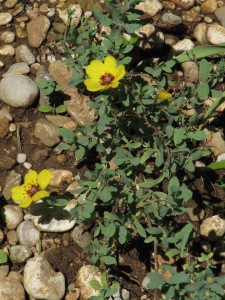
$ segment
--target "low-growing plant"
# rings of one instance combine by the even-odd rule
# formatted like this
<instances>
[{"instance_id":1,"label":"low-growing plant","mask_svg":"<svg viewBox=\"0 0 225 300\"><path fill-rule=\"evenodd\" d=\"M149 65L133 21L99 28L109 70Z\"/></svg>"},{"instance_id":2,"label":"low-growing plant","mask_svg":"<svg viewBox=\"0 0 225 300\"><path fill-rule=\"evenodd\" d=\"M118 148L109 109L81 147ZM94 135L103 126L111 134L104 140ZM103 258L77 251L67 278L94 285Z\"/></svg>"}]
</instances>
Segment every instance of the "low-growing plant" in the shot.
<instances>
[{"instance_id":1,"label":"low-growing plant","mask_svg":"<svg viewBox=\"0 0 225 300\"><path fill-rule=\"evenodd\" d=\"M203 130L204 122L224 99L224 94L216 90L221 74L224 74L223 59L217 64L217 69L213 70L213 62L208 61L207 56L224 52L224 43L220 46L201 46L167 61L163 61L151 66L147 66L141 73L132 68L132 52L140 40L135 31L144 24L140 17L141 12L135 9L135 5L141 1L137 0L113 1L105 2L106 12L93 8L94 18L82 17L78 28L68 27L63 43L68 53L66 61L68 69L75 69L69 85L89 95L91 100L90 106L98 112L98 118L93 123L77 127L75 132L62 128L60 132L63 141L57 148L64 151L74 149L76 161L81 162L88 158L89 151L96 152L94 169L86 172L79 182L80 188L70 192L79 195L76 207L70 211L71 217L76 218L78 224L92 224L94 229L92 243L85 249L91 262L98 267L105 266L109 271L120 264L119 258L123 248L137 238L141 238L147 246L153 249L154 268L147 275L149 282L146 288L155 290L155 299L159 299L163 293L167 300L172 299L186 300L191 299L223 299L224 291L222 287L225 283L224 276L217 277L210 263L211 256L203 254L199 257L191 254L191 243L197 234L191 223L178 223L176 219L187 211L187 203L192 197L192 192L188 185L188 174L196 171L196 162L210 155L204 144L205 134ZM173 68L178 64L192 59L199 63L199 83L171 93L170 88L174 82L168 79L168 74L173 72ZM180 271L168 264L163 266L172 276L166 280L160 272L157 265L158 250L162 250L168 258L174 258L174 262L184 260L184 267ZM92 299L104 299L114 294L114 284L104 272L101 283L92 280L91 286L100 292L99 296ZM183 107L188 104L195 109L201 107L204 98L219 97L208 111L188 117L183 112ZM143 74L148 75L152 84L145 81ZM207 261L207 269L200 264Z\"/></svg>"}]
</instances>

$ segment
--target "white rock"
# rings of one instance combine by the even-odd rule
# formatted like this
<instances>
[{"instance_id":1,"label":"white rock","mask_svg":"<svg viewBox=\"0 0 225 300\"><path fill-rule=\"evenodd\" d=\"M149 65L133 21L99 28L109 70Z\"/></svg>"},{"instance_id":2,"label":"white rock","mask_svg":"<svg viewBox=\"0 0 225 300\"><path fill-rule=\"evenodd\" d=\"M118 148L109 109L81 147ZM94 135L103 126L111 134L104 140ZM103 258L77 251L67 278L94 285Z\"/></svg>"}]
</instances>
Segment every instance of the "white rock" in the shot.
<instances>
[{"instance_id":1,"label":"white rock","mask_svg":"<svg viewBox=\"0 0 225 300\"><path fill-rule=\"evenodd\" d=\"M196 62L192 61L189 61L182 63L181 66L184 72L184 76L187 81L190 82L194 83L198 81L199 77L199 75L198 64Z\"/></svg>"},{"instance_id":2,"label":"white rock","mask_svg":"<svg viewBox=\"0 0 225 300\"><path fill-rule=\"evenodd\" d=\"M21 63L16 63L11 65L8 70L8 71L3 74L2 77L5 77L11 75L22 75L26 74L30 72L30 68L28 64L25 62L19 62Z\"/></svg>"},{"instance_id":3,"label":"white rock","mask_svg":"<svg viewBox=\"0 0 225 300\"><path fill-rule=\"evenodd\" d=\"M13 46L11 45L2 45L4 46L0 46L0 55L7 56L13 56L15 54L15 50Z\"/></svg>"},{"instance_id":4,"label":"white rock","mask_svg":"<svg viewBox=\"0 0 225 300\"><path fill-rule=\"evenodd\" d=\"M71 11L73 11L73 12L71 16L71 20L70 25L75 27L79 24L81 16L82 16L82 10L79 4L73 4L69 7L71 7ZM59 7L57 10L59 17L63 22L65 24L67 24L69 19L68 18L68 14L67 10L61 10Z\"/></svg>"},{"instance_id":5,"label":"white rock","mask_svg":"<svg viewBox=\"0 0 225 300\"><path fill-rule=\"evenodd\" d=\"M13 76L8 76L2 79L0 83L0 99L7 104L12 107L27 107L31 105L36 99L38 95L39 91L39 90L35 83L28 77L24 75L11 75Z\"/></svg>"},{"instance_id":6,"label":"white rock","mask_svg":"<svg viewBox=\"0 0 225 300\"><path fill-rule=\"evenodd\" d=\"M51 170L52 178L50 184L50 186L55 187L62 187L65 182L69 183L70 184L72 182L73 178L73 173L70 171L62 169L54 169L56 170Z\"/></svg>"},{"instance_id":7,"label":"white rock","mask_svg":"<svg viewBox=\"0 0 225 300\"><path fill-rule=\"evenodd\" d=\"M43 257L35 257L28 260L25 266L24 271L24 287L29 296L36 299L55 300L61 300L65 293L65 279L62 273L58 272L54 272L47 260Z\"/></svg>"},{"instance_id":8,"label":"white rock","mask_svg":"<svg viewBox=\"0 0 225 300\"><path fill-rule=\"evenodd\" d=\"M206 36L207 36L207 40L212 44L217 44L224 43L225 41L225 28L222 26L216 23L209 25Z\"/></svg>"},{"instance_id":9,"label":"white rock","mask_svg":"<svg viewBox=\"0 0 225 300\"><path fill-rule=\"evenodd\" d=\"M7 12L2 12L4 13L0 13L0 25L5 25L11 22L12 18L12 15L11 14Z\"/></svg>"},{"instance_id":10,"label":"white rock","mask_svg":"<svg viewBox=\"0 0 225 300\"><path fill-rule=\"evenodd\" d=\"M223 153L218 156L216 161L218 162L223 161L225 160L225 153Z\"/></svg>"},{"instance_id":11,"label":"white rock","mask_svg":"<svg viewBox=\"0 0 225 300\"><path fill-rule=\"evenodd\" d=\"M33 256L33 252L27 246L23 245L15 245L10 247L9 252L10 260L14 263L19 263L17 264L24 263L29 259L29 258Z\"/></svg>"},{"instance_id":12,"label":"white rock","mask_svg":"<svg viewBox=\"0 0 225 300\"><path fill-rule=\"evenodd\" d=\"M186 38L186 39L181 40L179 41L174 45L172 47L175 51L176 53L180 53L186 51L188 51L194 48L195 46L195 45L191 40Z\"/></svg>"},{"instance_id":13,"label":"white rock","mask_svg":"<svg viewBox=\"0 0 225 300\"><path fill-rule=\"evenodd\" d=\"M24 221L19 224L16 231L17 233L18 239L20 243L20 244L24 245L28 247L34 247L40 240L40 235L39 230L31 223L33 222L26 220L28 221Z\"/></svg>"},{"instance_id":14,"label":"white rock","mask_svg":"<svg viewBox=\"0 0 225 300\"><path fill-rule=\"evenodd\" d=\"M26 161L27 157L25 153L18 153L17 156L17 162L20 163L24 163Z\"/></svg>"},{"instance_id":15,"label":"white rock","mask_svg":"<svg viewBox=\"0 0 225 300\"><path fill-rule=\"evenodd\" d=\"M4 31L1 35L1 40L5 43L12 43L15 39L15 33L11 31Z\"/></svg>"},{"instance_id":16,"label":"white rock","mask_svg":"<svg viewBox=\"0 0 225 300\"><path fill-rule=\"evenodd\" d=\"M198 23L193 32L193 35L199 43L199 44L204 45L204 44L208 44L207 38L206 33L207 35L207 28L208 28L206 23Z\"/></svg>"},{"instance_id":17,"label":"white rock","mask_svg":"<svg viewBox=\"0 0 225 300\"><path fill-rule=\"evenodd\" d=\"M77 273L75 284L76 287L80 288L80 296L79 300L87 300L92 296L97 296L99 295L99 291L96 290L91 287L89 283L92 280L96 280L100 282L101 278L101 273L96 271L92 265L85 265L80 268Z\"/></svg>"},{"instance_id":18,"label":"white rock","mask_svg":"<svg viewBox=\"0 0 225 300\"><path fill-rule=\"evenodd\" d=\"M214 215L214 216L208 218L204 220L200 226L200 233L206 240L211 241L215 241L222 237L224 235L225 231L225 220L223 219L218 215Z\"/></svg>"},{"instance_id":19,"label":"white rock","mask_svg":"<svg viewBox=\"0 0 225 300\"><path fill-rule=\"evenodd\" d=\"M7 228L10 229L15 229L23 220L23 213L21 208L15 205L5 205L2 209L3 214L6 224Z\"/></svg>"},{"instance_id":20,"label":"white rock","mask_svg":"<svg viewBox=\"0 0 225 300\"><path fill-rule=\"evenodd\" d=\"M17 47L16 48L16 61L19 62L27 62L28 65L30 65L36 62L34 61L36 60L30 49L25 45L21 45Z\"/></svg>"},{"instance_id":21,"label":"white rock","mask_svg":"<svg viewBox=\"0 0 225 300\"><path fill-rule=\"evenodd\" d=\"M136 9L140 10L149 15L152 17L156 15L158 11L160 11L163 7L161 2L157 0L146 0L143 2L141 2L135 6L135 10Z\"/></svg>"},{"instance_id":22,"label":"white rock","mask_svg":"<svg viewBox=\"0 0 225 300\"><path fill-rule=\"evenodd\" d=\"M21 283L17 280L13 278L9 278L8 277L4 278L1 278L0 283L0 299L3 300L25 300L25 292L23 287Z\"/></svg>"},{"instance_id":23,"label":"white rock","mask_svg":"<svg viewBox=\"0 0 225 300\"><path fill-rule=\"evenodd\" d=\"M28 163L29 162L25 162L24 161L23 166L28 170L32 168L32 164Z\"/></svg>"},{"instance_id":24,"label":"white rock","mask_svg":"<svg viewBox=\"0 0 225 300\"><path fill-rule=\"evenodd\" d=\"M38 216L30 215L30 217L36 228L37 228L41 231L48 232L63 232L67 231L71 229L75 226L76 222L76 220L75 219L71 220L66 219L64 220L57 220L54 218L52 218L50 222L46 224L43 224L39 222L39 220L41 217L42 216ZM67 206L65 206L64 210L69 211L73 208L75 207L75 203L70 202Z\"/></svg>"}]
</instances>

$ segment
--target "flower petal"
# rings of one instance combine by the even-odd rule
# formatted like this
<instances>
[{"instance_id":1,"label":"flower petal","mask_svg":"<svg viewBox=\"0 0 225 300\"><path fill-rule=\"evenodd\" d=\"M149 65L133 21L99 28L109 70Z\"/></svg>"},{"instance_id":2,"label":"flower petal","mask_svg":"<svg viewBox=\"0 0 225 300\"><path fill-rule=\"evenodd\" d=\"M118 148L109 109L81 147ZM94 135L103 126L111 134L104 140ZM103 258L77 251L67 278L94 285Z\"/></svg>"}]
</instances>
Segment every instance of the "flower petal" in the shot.
<instances>
[{"instance_id":1,"label":"flower petal","mask_svg":"<svg viewBox=\"0 0 225 300\"><path fill-rule=\"evenodd\" d=\"M103 63L99 60L93 60L86 68L86 73L89 77L97 80L104 74L105 74L105 67Z\"/></svg>"},{"instance_id":2,"label":"flower petal","mask_svg":"<svg viewBox=\"0 0 225 300\"><path fill-rule=\"evenodd\" d=\"M118 79L117 81L113 80L115 81L112 81L110 85L108 86L112 88L117 88L119 84L119 83Z\"/></svg>"},{"instance_id":3,"label":"flower petal","mask_svg":"<svg viewBox=\"0 0 225 300\"><path fill-rule=\"evenodd\" d=\"M46 190L42 190L40 191L39 191L32 196L32 201L37 201L45 197L48 197L50 195L49 192L45 191Z\"/></svg>"},{"instance_id":4,"label":"flower petal","mask_svg":"<svg viewBox=\"0 0 225 300\"><path fill-rule=\"evenodd\" d=\"M85 81L84 79L84 83L87 89L88 90L94 92L101 90L105 87L101 85L100 82L99 82L95 80L90 79L86 79Z\"/></svg>"},{"instance_id":5,"label":"flower petal","mask_svg":"<svg viewBox=\"0 0 225 300\"><path fill-rule=\"evenodd\" d=\"M112 56L107 56L104 61L105 69L107 73L112 73L110 74L115 75L117 68L117 63L114 57Z\"/></svg>"},{"instance_id":6,"label":"flower petal","mask_svg":"<svg viewBox=\"0 0 225 300\"><path fill-rule=\"evenodd\" d=\"M44 169L38 174L37 179L37 181L39 185L42 188L40 189L45 189L49 184L51 180L52 176L51 172L49 170L45 169Z\"/></svg>"},{"instance_id":7,"label":"flower petal","mask_svg":"<svg viewBox=\"0 0 225 300\"><path fill-rule=\"evenodd\" d=\"M126 73L124 65L119 65L121 66L118 66L116 70L115 77L114 81L122 79L125 75Z\"/></svg>"},{"instance_id":8,"label":"flower petal","mask_svg":"<svg viewBox=\"0 0 225 300\"><path fill-rule=\"evenodd\" d=\"M24 208L28 207L32 202L32 199L29 197L24 198L22 201L19 202L19 207Z\"/></svg>"},{"instance_id":9,"label":"flower petal","mask_svg":"<svg viewBox=\"0 0 225 300\"><path fill-rule=\"evenodd\" d=\"M24 182L25 184L30 183L36 185L37 183L37 178L38 176L36 171L32 170L31 170L25 175L24 180Z\"/></svg>"},{"instance_id":10,"label":"flower petal","mask_svg":"<svg viewBox=\"0 0 225 300\"><path fill-rule=\"evenodd\" d=\"M25 190L24 185L20 186L16 186L11 189L12 197L12 198L15 202L19 202L21 201L26 197L27 197L26 191Z\"/></svg>"}]
</instances>

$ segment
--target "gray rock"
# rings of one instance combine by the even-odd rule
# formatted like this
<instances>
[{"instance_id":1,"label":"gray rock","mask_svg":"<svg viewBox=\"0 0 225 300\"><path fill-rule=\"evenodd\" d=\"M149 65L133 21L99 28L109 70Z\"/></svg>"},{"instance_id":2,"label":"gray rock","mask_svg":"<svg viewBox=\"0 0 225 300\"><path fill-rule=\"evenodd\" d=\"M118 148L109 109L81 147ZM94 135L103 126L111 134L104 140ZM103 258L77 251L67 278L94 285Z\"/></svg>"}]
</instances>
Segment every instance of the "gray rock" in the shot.
<instances>
[{"instance_id":1,"label":"gray rock","mask_svg":"<svg viewBox=\"0 0 225 300\"><path fill-rule=\"evenodd\" d=\"M43 257L35 257L28 260L25 266L24 271L24 287L30 297L37 299L54 300L61 300L65 293L65 279L62 273L58 272L58 273L54 272L47 260Z\"/></svg>"},{"instance_id":2,"label":"gray rock","mask_svg":"<svg viewBox=\"0 0 225 300\"><path fill-rule=\"evenodd\" d=\"M23 287L21 283L17 280L13 278L9 278L8 277L4 278L1 278L0 283L0 299L3 300L25 300L25 292Z\"/></svg>"},{"instance_id":3,"label":"gray rock","mask_svg":"<svg viewBox=\"0 0 225 300\"><path fill-rule=\"evenodd\" d=\"M92 237L88 232L84 232L84 228L81 226L77 226L72 230L71 235L71 237L76 244L80 247L83 248L90 244L92 239Z\"/></svg>"},{"instance_id":4,"label":"gray rock","mask_svg":"<svg viewBox=\"0 0 225 300\"><path fill-rule=\"evenodd\" d=\"M163 23L167 23L175 25L178 25L182 23L182 18L172 13L168 12L166 14L165 12L162 16L162 21Z\"/></svg>"},{"instance_id":5,"label":"gray rock","mask_svg":"<svg viewBox=\"0 0 225 300\"><path fill-rule=\"evenodd\" d=\"M22 222L23 218L23 212L21 208L16 205L5 205L1 210L8 229L14 229Z\"/></svg>"},{"instance_id":6,"label":"gray rock","mask_svg":"<svg viewBox=\"0 0 225 300\"><path fill-rule=\"evenodd\" d=\"M21 174L16 173L13 169L9 174L6 180L5 186L3 190L3 195L7 201L8 200L11 198L11 189L13 186L17 186L21 184L21 180L22 180Z\"/></svg>"},{"instance_id":7,"label":"gray rock","mask_svg":"<svg viewBox=\"0 0 225 300\"><path fill-rule=\"evenodd\" d=\"M19 62L21 63L16 63L10 66L10 67L7 72L2 75L2 77L5 77L11 75L22 75L26 74L30 72L30 68L28 64L25 62Z\"/></svg>"},{"instance_id":8,"label":"gray rock","mask_svg":"<svg viewBox=\"0 0 225 300\"><path fill-rule=\"evenodd\" d=\"M1 80L0 85L0 99L7 104L12 107L27 107L33 104L37 97L39 93L39 90L35 83L28 77L24 75L13 75L5 77Z\"/></svg>"},{"instance_id":9,"label":"gray rock","mask_svg":"<svg viewBox=\"0 0 225 300\"><path fill-rule=\"evenodd\" d=\"M215 11L215 14L217 18L220 22L223 27L225 27L225 6L223 6L219 8Z\"/></svg>"},{"instance_id":10,"label":"gray rock","mask_svg":"<svg viewBox=\"0 0 225 300\"><path fill-rule=\"evenodd\" d=\"M29 248L24 245L14 245L16 246L11 246L9 250L9 254L10 258L13 263L23 263L27 261L33 254L33 253Z\"/></svg>"},{"instance_id":11,"label":"gray rock","mask_svg":"<svg viewBox=\"0 0 225 300\"><path fill-rule=\"evenodd\" d=\"M16 56L16 61L19 62L25 62L29 65L34 64L36 59L35 58L30 49L25 45L21 45L17 47L16 48L15 52Z\"/></svg>"}]
</instances>

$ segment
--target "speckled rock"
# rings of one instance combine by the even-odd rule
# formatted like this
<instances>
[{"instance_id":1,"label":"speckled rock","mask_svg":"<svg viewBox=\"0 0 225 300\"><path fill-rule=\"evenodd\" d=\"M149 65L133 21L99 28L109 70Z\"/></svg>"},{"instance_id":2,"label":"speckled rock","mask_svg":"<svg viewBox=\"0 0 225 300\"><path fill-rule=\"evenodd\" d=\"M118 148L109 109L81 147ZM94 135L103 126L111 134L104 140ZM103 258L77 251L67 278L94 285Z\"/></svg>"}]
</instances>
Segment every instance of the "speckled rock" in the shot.
<instances>
[{"instance_id":1,"label":"speckled rock","mask_svg":"<svg viewBox=\"0 0 225 300\"><path fill-rule=\"evenodd\" d=\"M73 173L70 171L62 169L54 169L56 170L51 170L52 178L50 184L50 186L55 187L62 187L65 182L67 182L69 185L73 180Z\"/></svg>"},{"instance_id":2,"label":"speckled rock","mask_svg":"<svg viewBox=\"0 0 225 300\"><path fill-rule=\"evenodd\" d=\"M146 0L142 2L141 2L135 6L135 10L136 9L143 11L146 14L152 17L156 15L163 7L162 3L158 0Z\"/></svg>"},{"instance_id":3,"label":"speckled rock","mask_svg":"<svg viewBox=\"0 0 225 300\"><path fill-rule=\"evenodd\" d=\"M198 23L193 32L193 36L195 37L199 44L203 45L208 44L207 35L206 37L208 27L206 23Z\"/></svg>"},{"instance_id":4,"label":"speckled rock","mask_svg":"<svg viewBox=\"0 0 225 300\"><path fill-rule=\"evenodd\" d=\"M24 287L29 296L36 299L55 300L61 300L65 293L65 279L62 273L58 272L54 272L47 260L43 257L35 257L28 260L25 266L24 271Z\"/></svg>"},{"instance_id":5,"label":"speckled rock","mask_svg":"<svg viewBox=\"0 0 225 300\"><path fill-rule=\"evenodd\" d=\"M188 9L194 6L195 2L195 0L171 0L171 2L172 2L176 5L182 8L187 9Z\"/></svg>"},{"instance_id":6,"label":"speckled rock","mask_svg":"<svg viewBox=\"0 0 225 300\"><path fill-rule=\"evenodd\" d=\"M89 281L93 280L93 279L98 281L100 282L101 277L101 273L96 271L92 265L84 265L86 266L82 266L78 271L76 277L75 286L79 288L80 288L80 300L87 300L92 296L98 296L100 292L94 289L90 286Z\"/></svg>"},{"instance_id":7,"label":"speckled rock","mask_svg":"<svg viewBox=\"0 0 225 300\"><path fill-rule=\"evenodd\" d=\"M174 45L172 47L177 54L181 53L185 51L188 51L194 48L195 46L193 42L189 39L185 38L187 39L184 39L179 41Z\"/></svg>"},{"instance_id":8,"label":"speckled rock","mask_svg":"<svg viewBox=\"0 0 225 300\"><path fill-rule=\"evenodd\" d=\"M59 139L60 134L59 133L59 129L44 118L42 118L38 120L35 126L34 135L36 137L40 139L41 143L42 143L47 146L53 146L59 143L60 141L60 137Z\"/></svg>"},{"instance_id":9,"label":"speckled rock","mask_svg":"<svg viewBox=\"0 0 225 300\"><path fill-rule=\"evenodd\" d=\"M185 79L189 82L190 82L194 83L198 81L199 77L199 75L198 64L196 62L192 61L189 61L182 63L181 66L183 70Z\"/></svg>"},{"instance_id":10,"label":"speckled rock","mask_svg":"<svg viewBox=\"0 0 225 300\"><path fill-rule=\"evenodd\" d=\"M11 45L3 45L1 46L0 47L0 55L5 56L14 56L15 52L15 50L13 46Z\"/></svg>"},{"instance_id":11,"label":"speckled rock","mask_svg":"<svg viewBox=\"0 0 225 300\"><path fill-rule=\"evenodd\" d=\"M82 10L80 5L78 4L71 4L71 11L73 11L73 12L70 17L71 17L70 24L70 25L75 27L79 24L82 14ZM57 8L57 10L59 17L63 22L65 24L69 23L68 22L68 11L65 9L63 9Z\"/></svg>"},{"instance_id":12,"label":"speckled rock","mask_svg":"<svg viewBox=\"0 0 225 300\"><path fill-rule=\"evenodd\" d=\"M5 205L2 209L2 211L6 225L8 229L14 229L22 222L23 218L23 213L21 208L15 205Z\"/></svg>"},{"instance_id":13,"label":"speckled rock","mask_svg":"<svg viewBox=\"0 0 225 300\"><path fill-rule=\"evenodd\" d=\"M206 239L210 241L215 241L222 237L224 235L225 231L225 219L221 218L219 215L215 215L213 216L208 218L204 220L200 226L200 234Z\"/></svg>"},{"instance_id":14,"label":"speckled rock","mask_svg":"<svg viewBox=\"0 0 225 300\"><path fill-rule=\"evenodd\" d=\"M22 177L21 174L16 173L13 169L9 174L6 179L6 182L3 190L3 194L6 200L9 200L11 197L11 190L13 186L16 186L21 184Z\"/></svg>"},{"instance_id":15,"label":"speckled rock","mask_svg":"<svg viewBox=\"0 0 225 300\"><path fill-rule=\"evenodd\" d=\"M14 263L19 263L17 264L25 263L29 258L33 256L33 252L27 247L23 245L14 245L16 246L11 246L9 250L9 254L10 260Z\"/></svg>"},{"instance_id":16,"label":"speckled rock","mask_svg":"<svg viewBox=\"0 0 225 300\"><path fill-rule=\"evenodd\" d=\"M218 7L217 0L208 0L204 1L201 5L201 13L206 14L210 14L215 13L215 12Z\"/></svg>"},{"instance_id":17,"label":"speckled rock","mask_svg":"<svg viewBox=\"0 0 225 300\"><path fill-rule=\"evenodd\" d=\"M216 23L214 23L209 25L206 36L207 36L207 40L212 44L217 44L224 43L225 41L225 28L222 26Z\"/></svg>"},{"instance_id":18,"label":"speckled rock","mask_svg":"<svg viewBox=\"0 0 225 300\"><path fill-rule=\"evenodd\" d=\"M0 26L3 25L5 25L11 22L12 18L12 14L11 14L8 12L4 12L0 13Z\"/></svg>"},{"instance_id":19,"label":"speckled rock","mask_svg":"<svg viewBox=\"0 0 225 300\"><path fill-rule=\"evenodd\" d=\"M1 278L0 283L0 299L3 300L25 300L25 292L23 287L21 283L17 280L13 278L9 278L8 277L4 278Z\"/></svg>"}]
</instances>

